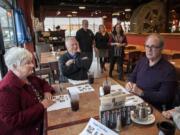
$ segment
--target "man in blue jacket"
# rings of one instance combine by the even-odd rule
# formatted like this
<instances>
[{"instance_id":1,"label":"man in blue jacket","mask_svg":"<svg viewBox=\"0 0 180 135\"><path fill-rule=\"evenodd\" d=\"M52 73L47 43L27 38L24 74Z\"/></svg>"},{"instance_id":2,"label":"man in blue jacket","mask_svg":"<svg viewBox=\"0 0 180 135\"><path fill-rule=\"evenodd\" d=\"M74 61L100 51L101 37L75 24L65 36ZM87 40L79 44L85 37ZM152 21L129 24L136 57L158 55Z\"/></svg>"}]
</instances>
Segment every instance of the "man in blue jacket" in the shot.
<instances>
[{"instance_id":1,"label":"man in blue jacket","mask_svg":"<svg viewBox=\"0 0 180 135\"><path fill-rule=\"evenodd\" d=\"M88 78L87 75L87 73L91 65L91 60L85 54L81 54L79 47L79 45L75 37L71 37L67 39L66 42L67 53L60 57L60 65L62 72L62 74L66 77L70 79L77 80L84 80Z\"/></svg>"}]
</instances>

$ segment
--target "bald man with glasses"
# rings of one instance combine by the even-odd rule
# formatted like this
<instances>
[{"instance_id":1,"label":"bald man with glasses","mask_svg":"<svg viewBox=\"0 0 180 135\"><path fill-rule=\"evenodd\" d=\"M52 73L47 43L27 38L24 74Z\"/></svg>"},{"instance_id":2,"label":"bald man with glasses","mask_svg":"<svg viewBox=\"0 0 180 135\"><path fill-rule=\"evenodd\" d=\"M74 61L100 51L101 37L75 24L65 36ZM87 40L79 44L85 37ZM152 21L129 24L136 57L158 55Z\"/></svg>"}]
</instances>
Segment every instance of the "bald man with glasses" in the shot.
<instances>
[{"instance_id":1,"label":"bald man with glasses","mask_svg":"<svg viewBox=\"0 0 180 135\"><path fill-rule=\"evenodd\" d=\"M145 42L145 47L146 57L142 58L137 64L132 74L128 77L128 82L125 87L131 92L141 97L146 101L150 103L156 107L156 108L161 110L168 109L172 107L172 103L174 98L177 85L176 78L176 74L175 69L172 64L171 64L166 60L162 57L162 51L164 47L164 42L162 37L158 34L152 34L147 37L147 38Z\"/></svg>"}]
</instances>

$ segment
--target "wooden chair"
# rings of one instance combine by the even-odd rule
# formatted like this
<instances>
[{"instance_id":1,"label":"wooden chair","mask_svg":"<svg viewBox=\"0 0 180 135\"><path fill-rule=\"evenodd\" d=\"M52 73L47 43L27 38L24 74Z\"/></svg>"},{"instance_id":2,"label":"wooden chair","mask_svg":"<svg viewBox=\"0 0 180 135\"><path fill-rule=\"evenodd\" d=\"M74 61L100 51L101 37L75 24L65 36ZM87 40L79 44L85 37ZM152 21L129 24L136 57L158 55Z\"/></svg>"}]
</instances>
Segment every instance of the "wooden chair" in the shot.
<instances>
[{"instance_id":1,"label":"wooden chair","mask_svg":"<svg viewBox=\"0 0 180 135\"><path fill-rule=\"evenodd\" d=\"M49 52L50 50L50 44L42 43L41 44L39 43L35 45L36 53L38 58L40 59L40 56L42 52Z\"/></svg>"},{"instance_id":2,"label":"wooden chair","mask_svg":"<svg viewBox=\"0 0 180 135\"><path fill-rule=\"evenodd\" d=\"M124 62L125 65L127 65L126 71L127 73L131 73L133 70L136 64L136 63L139 59L141 55L141 52L139 51L131 51L133 52L129 52L128 57Z\"/></svg>"},{"instance_id":3,"label":"wooden chair","mask_svg":"<svg viewBox=\"0 0 180 135\"><path fill-rule=\"evenodd\" d=\"M164 59L168 60L172 59L172 55L166 54L162 54L163 58L166 58Z\"/></svg>"},{"instance_id":4,"label":"wooden chair","mask_svg":"<svg viewBox=\"0 0 180 135\"><path fill-rule=\"evenodd\" d=\"M179 82L178 80L177 89L174 100L173 104L173 108L174 107L180 106L180 81Z\"/></svg>"},{"instance_id":5,"label":"wooden chair","mask_svg":"<svg viewBox=\"0 0 180 135\"><path fill-rule=\"evenodd\" d=\"M50 62L48 63L51 71L52 73L52 79L54 84L56 80L57 81L58 81L59 84L60 82L59 78L60 76L59 68L58 61L53 61L55 62Z\"/></svg>"},{"instance_id":6,"label":"wooden chair","mask_svg":"<svg viewBox=\"0 0 180 135\"><path fill-rule=\"evenodd\" d=\"M49 62L49 66L51 70L52 74L53 81L55 84L55 81L58 81L58 83L63 83L68 82L68 78L64 76L63 75L61 71L62 71L58 61L54 61L56 62Z\"/></svg>"},{"instance_id":7,"label":"wooden chair","mask_svg":"<svg viewBox=\"0 0 180 135\"><path fill-rule=\"evenodd\" d=\"M136 48L136 46L127 46L126 45L125 50L135 50Z\"/></svg>"},{"instance_id":8,"label":"wooden chair","mask_svg":"<svg viewBox=\"0 0 180 135\"><path fill-rule=\"evenodd\" d=\"M59 71L60 75L59 80L60 82L64 83L68 82L68 78L63 75L62 70L59 62Z\"/></svg>"},{"instance_id":9,"label":"wooden chair","mask_svg":"<svg viewBox=\"0 0 180 135\"><path fill-rule=\"evenodd\" d=\"M43 68L41 67L40 62L36 53L34 53L34 55L37 66L34 70L34 74L42 78L44 77L42 76L48 76L44 78L46 79L47 78L48 79L50 84L51 84L52 80L51 82L52 74L52 73L49 67Z\"/></svg>"},{"instance_id":10,"label":"wooden chair","mask_svg":"<svg viewBox=\"0 0 180 135\"><path fill-rule=\"evenodd\" d=\"M180 59L180 53L175 53L172 55L172 59Z\"/></svg>"}]
</instances>

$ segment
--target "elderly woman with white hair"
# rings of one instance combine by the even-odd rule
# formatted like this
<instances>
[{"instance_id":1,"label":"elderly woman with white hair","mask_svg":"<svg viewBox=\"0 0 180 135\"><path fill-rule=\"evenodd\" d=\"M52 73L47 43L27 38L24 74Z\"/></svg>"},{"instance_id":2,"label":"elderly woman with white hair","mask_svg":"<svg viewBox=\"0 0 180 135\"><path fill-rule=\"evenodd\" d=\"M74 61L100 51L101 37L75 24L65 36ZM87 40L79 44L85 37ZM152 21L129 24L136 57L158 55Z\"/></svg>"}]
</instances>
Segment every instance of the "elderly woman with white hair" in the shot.
<instances>
[{"instance_id":1,"label":"elderly woman with white hair","mask_svg":"<svg viewBox=\"0 0 180 135\"><path fill-rule=\"evenodd\" d=\"M40 135L42 127L44 110L48 107L53 104L52 98L52 94L54 91L52 87L45 81L33 75L32 74L34 66L32 62L32 55L27 49L16 47L12 47L14 48L9 49L5 55L5 61L8 68L8 72L5 76L0 83L0 134L7 135Z\"/></svg>"}]
</instances>

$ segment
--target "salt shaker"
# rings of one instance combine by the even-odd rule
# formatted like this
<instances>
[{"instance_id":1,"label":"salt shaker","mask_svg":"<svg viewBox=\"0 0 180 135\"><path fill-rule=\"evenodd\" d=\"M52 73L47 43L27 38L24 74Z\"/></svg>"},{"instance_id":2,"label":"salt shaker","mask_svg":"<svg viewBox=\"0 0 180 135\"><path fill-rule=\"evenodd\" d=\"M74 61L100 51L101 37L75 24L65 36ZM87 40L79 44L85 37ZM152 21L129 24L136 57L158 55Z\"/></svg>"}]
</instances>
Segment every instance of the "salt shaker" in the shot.
<instances>
[{"instance_id":1,"label":"salt shaker","mask_svg":"<svg viewBox=\"0 0 180 135\"><path fill-rule=\"evenodd\" d=\"M104 96L104 92L102 87L100 87L99 90L99 94L100 98L102 96Z\"/></svg>"},{"instance_id":2,"label":"salt shaker","mask_svg":"<svg viewBox=\"0 0 180 135\"><path fill-rule=\"evenodd\" d=\"M120 132L121 130L121 114L119 113L117 117L117 119L115 131Z\"/></svg>"}]
</instances>

